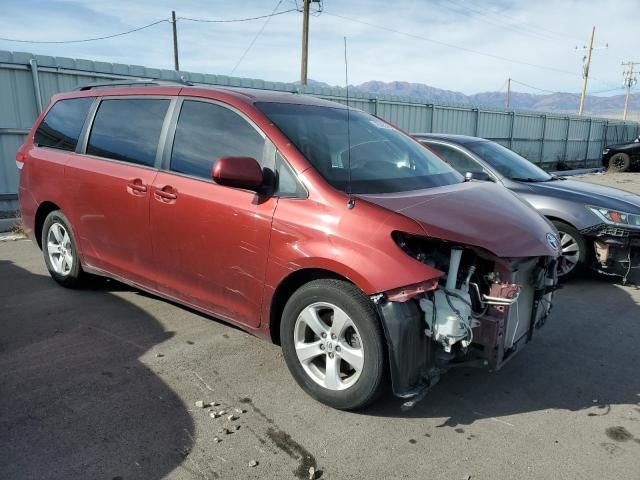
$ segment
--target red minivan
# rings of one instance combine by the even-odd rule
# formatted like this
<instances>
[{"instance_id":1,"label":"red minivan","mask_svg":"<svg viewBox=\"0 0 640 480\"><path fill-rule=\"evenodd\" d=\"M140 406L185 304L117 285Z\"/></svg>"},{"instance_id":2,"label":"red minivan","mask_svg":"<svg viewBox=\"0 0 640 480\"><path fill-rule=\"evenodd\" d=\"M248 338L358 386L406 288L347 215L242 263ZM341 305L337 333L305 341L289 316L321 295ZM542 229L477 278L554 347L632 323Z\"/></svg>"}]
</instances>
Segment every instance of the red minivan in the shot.
<instances>
[{"instance_id":1,"label":"red minivan","mask_svg":"<svg viewBox=\"0 0 640 480\"><path fill-rule=\"evenodd\" d=\"M19 194L23 221L32 239L41 247L49 274L64 287L78 287L89 273L110 277L224 320L280 344L288 367L301 388L318 400L339 409L355 409L372 402L390 381L394 394L409 399L424 392L452 365L481 365L496 370L527 341L548 316L555 284L559 241L552 225L507 190L485 182L467 181L432 152L385 121L352 108L300 94L229 88L211 88L149 82L132 85L86 86L74 92L56 95L33 127L16 158L21 171Z\"/></svg>"}]
</instances>

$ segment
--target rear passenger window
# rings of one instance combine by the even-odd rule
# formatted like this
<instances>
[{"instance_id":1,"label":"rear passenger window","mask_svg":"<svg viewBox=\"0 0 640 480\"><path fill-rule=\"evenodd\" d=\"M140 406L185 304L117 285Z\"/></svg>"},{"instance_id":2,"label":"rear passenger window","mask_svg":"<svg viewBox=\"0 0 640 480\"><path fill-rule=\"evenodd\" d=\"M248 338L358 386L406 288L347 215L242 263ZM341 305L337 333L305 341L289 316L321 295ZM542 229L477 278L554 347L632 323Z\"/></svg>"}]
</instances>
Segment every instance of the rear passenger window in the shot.
<instances>
[{"instance_id":1,"label":"rear passenger window","mask_svg":"<svg viewBox=\"0 0 640 480\"><path fill-rule=\"evenodd\" d=\"M75 99L61 100L55 103L48 112L35 133L34 141L38 146L54 148L67 151L74 151L76 147L88 112L95 98L88 97Z\"/></svg>"},{"instance_id":2,"label":"rear passenger window","mask_svg":"<svg viewBox=\"0 0 640 480\"><path fill-rule=\"evenodd\" d=\"M262 165L263 150L265 145L265 139L243 117L229 109L219 105L203 102L186 100L183 103L177 124L170 165L172 171L211 180L211 173L214 162L220 157L231 156L242 156L255 158Z\"/></svg>"},{"instance_id":3,"label":"rear passenger window","mask_svg":"<svg viewBox=\"0 0 640 480\"><path fill-rule=\"evenodd\" d=\"M95 117L89 138L86 153L92 155L130 162L136 164L150 166L154 165L161 130L170 101L166 99L114 99L101 102Z\"/></svg>"}]
</instances>

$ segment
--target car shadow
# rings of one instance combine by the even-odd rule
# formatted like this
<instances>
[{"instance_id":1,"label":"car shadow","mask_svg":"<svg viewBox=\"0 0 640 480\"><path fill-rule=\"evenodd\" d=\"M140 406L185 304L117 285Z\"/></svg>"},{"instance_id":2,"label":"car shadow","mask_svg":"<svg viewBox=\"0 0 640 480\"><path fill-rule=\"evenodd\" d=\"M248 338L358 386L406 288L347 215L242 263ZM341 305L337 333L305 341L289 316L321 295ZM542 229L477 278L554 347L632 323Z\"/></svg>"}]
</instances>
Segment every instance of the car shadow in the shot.
<instances>
[{"instance_id":1,"label":"car shadow","mask_svg":"<svg viewBox=\"0 0 640 480\"><path fill-rule=\"evenodd\" d=\"M46 276L28 271L9 261L0 261L0 324L2 328L0 335L0 479L39 479L56 478L155 479L163 478L183 462L193 446L194 424L182 400L146 364L164 360L148 350L174 336L150 315L113 292L129 289L116 282L92 282L90 287L82 291L63 289Z\"/></svg>"},{"instance_id":2,"label":"car shadow","mask_svg":"<svg viewBox=\"0 0 640 480\"><path fill-rule=\"evenodd\" d=\"M534 339L498 372L464 368L449 371L443 375L441 381L414 407L405 411L401 409L402 401L389 394L383 399L361 413L365 415L413 418L443 418L442 426L472 425L476 421L487 418L510 423L505 417L526 413L554 409L585 412L588 416L606 416L613 405L640 403L640 375L637 368L640 363L640 351L637 345L640 338L640 305L630 296L637 286L621 287L605 280L587 278L573 282L557 292L552 316L541 330L535 331Z\"/></svg>"}]
</instances>

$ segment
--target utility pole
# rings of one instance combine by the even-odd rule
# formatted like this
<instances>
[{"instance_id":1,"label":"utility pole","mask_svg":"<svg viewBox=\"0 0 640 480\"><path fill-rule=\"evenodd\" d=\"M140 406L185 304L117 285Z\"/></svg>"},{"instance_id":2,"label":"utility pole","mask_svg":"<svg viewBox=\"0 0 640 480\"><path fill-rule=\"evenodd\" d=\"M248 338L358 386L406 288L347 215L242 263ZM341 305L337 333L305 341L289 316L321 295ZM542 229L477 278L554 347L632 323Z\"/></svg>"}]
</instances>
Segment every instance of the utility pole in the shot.
<instances>
[{"instance_id":1,"label":"utility pole","mask_svg":"<svg viewBox=\"0 0 640 480\"><path fill-rule=\"evenodd\" d=\"M587 52L583 58L583 81L578 116L583 114L586 92L590 65L593 48L593 43L595 32L595 26L593 26L589 40L589 44Z\"/></svg>"},{"instance_id":2,"label":"utility pole","mask_svg":"<svg viewBox=\"0 0 640 480\"><path fill-rule=\"evenodd\" d=\"M510 105L511 84L511 78L509 77L507 81L506 95L505 102L505 110L508 110Z\"/></svg>"},{"instance_id":3,"label":"utility pole","mask_svg":"<svg viewBox=\"0 0 640 480\"><path fill-rule=\"evenodd\" d=\"M311 0L303 0L304 5L303 10L303 20L302 43L301 70L301 85L307 85L307 75L308 53L308 38L309 20L310 6Z\"/></svg>"},{"instance_id":4,"label":"utility pole","mask_svg":"<svg viewBox=\"0 0 640 480\"><path fill-rule=\"evenodd\" d=\"M637 83L636 71L635 73L633 68L637 65L640 65L640 62L624 62L620 65L630 67L625 71L623 72L624 78L624 86L626 90L623 115L623 120L627 119L628 106L628 102L631 88Z\"/></svg>"},{"instance_id":5,"label":"utility pole","mask_svg":"<svg viewBox=\"0 0 640 480\"><path fill-rule=\"evenodd\" d=\"M179 72L178 46L177 29L176 16L175 11L172 11L172 19L171 24L172 22L173 38L174 61L174 69Z\"/></svg>"}]
</instances>

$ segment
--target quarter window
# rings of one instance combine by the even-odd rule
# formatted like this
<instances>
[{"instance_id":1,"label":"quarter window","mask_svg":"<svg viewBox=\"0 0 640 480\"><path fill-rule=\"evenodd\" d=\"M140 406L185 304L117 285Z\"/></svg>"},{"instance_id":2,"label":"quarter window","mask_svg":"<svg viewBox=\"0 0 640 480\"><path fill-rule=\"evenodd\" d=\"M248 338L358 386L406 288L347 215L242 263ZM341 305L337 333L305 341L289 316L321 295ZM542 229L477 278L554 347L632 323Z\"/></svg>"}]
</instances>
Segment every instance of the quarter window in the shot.
<instances>
[{"instance_id":1,"label":"quarter window","mask_svg":"<svg viewBox=\"0 0 640 480\"><path fill-rule=\"evenodd\" d=\"M306 196L306 192L303 186L299 182L291 168L283 158L279 152L278 152L276 156L277 187L276 194L281 197L292 197L301 198Z\"/></svg>"},{"instance_id":2,"label":"quarter window","mask_svg":"<svg viewBox=\"0 0 640 480\"><path fill-rule=\"evenodd\" d=\"M62 100L56 102L48 112L35 133L34 141L38 146L47 147L68 151L75 151L86 117L94 98L89 97L85 98Z\"/></svg>"},{"instance_id":3,"label":"quarter window","mask_svg":"<svg viewBox=\"0 0 640 480\"><path fill-rule=\"evenodd\" d=\"M252 157L262 164L263 152L265 141L255 128L242 117L228 108L211 103L187 100L183 103L177 124L170 165L172 171L202 178L210 179L213 165L219 157L236 156Z\"/></svg>"},{"instance_id":4,"label":"quarter window","mask_svg":"<svg viewBox=\"0 0 640 480\"><path fill-rule=\"evenodd\" d=\"M154 166L156 154L163 123L170 101L166 99L113 99L101 101L94 120L87 147L87 154L119 160L141 165Z\"/></svg>"}]
</instances>

